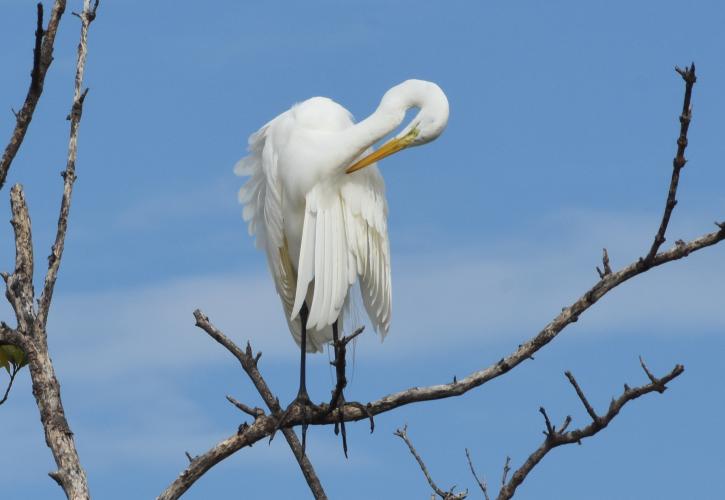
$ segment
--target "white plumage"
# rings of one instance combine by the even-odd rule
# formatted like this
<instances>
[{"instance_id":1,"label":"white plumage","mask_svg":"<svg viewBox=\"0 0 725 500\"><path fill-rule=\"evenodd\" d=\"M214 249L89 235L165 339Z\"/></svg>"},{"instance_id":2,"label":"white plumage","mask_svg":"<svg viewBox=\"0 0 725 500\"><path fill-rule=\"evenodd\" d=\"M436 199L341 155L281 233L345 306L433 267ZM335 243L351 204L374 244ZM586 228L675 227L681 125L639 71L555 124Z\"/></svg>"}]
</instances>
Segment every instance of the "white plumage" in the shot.
<instances>
[{"instance_id":1,"label":"white plumage","mask_svg":"<svg viewBox=\"0 0 725 500\"><path fill-rule=\"evenodd\" d=\"M433 83L410 79L388 91L374 114L356 125L347 110L328 98L316 97L297 104L268 123L249 138L249 154L235 165L235 174L250 177L239 193L239 201L244 205L243 218L248 222L250 235L256 235L256 245L264 250L291 332L299 345L301 336L300 309L305 301L309 310L307 325L307 351L321 351L324 344L332 340L332 324L337 320L341 331L349 310L351 288L358 281L363 304L375 330L385 337L390 326L391 305L390 251L387 230L387 208L384 181L374 161L406 147L425 143L438 136L447 123L448 103L442 91ZM410 107L420 107L418 115L399 135L375 153L365 155L372 144L396 128Z\"/></svg>"}]
</instances>

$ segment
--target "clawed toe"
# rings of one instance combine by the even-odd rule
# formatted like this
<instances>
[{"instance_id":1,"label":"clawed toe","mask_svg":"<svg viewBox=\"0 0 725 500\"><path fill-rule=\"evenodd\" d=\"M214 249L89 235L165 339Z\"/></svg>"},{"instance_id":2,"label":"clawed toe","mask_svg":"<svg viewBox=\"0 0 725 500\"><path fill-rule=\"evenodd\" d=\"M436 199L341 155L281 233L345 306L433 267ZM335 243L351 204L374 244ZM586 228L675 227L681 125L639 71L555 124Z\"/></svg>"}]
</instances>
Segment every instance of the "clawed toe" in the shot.
<instances>
[{"instance_id":1,"label":"clawed toe","mask_svg":"<svg viewBox=\"0 0 725 500\"><path fill-rule=\"evenodd\" d=\"M277 421L276 426L270 438L270 443L276 433L276 432L284 427L288 420L290 415L295 408L300 408L302 416L302 447L304 453L306 446L306 435L309 424L310 416L314 411L320 408L312 402L306 392L300 392L297 396L282 413Z\"/></svg>"}]
</instances>

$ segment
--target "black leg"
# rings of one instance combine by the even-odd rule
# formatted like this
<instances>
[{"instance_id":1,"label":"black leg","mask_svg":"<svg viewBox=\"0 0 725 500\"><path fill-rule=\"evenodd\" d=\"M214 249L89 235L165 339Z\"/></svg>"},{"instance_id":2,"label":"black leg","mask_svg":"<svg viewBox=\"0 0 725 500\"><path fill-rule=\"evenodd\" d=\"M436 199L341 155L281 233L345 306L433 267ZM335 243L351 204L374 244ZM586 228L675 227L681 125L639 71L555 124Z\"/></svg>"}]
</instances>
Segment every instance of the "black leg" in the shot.
<instances>
[{"instance_id":1,"label":"black leg","mask_svg":"<svg viewBox=\"0 0 725 500\"><path fill-rule=\"evenodd\" d=\"M301 351L300 370L300 384L298 393L295 402L305 405L312 405L306 387L306 352L307 330L307 323L309 312L307 305L304 301L300 310L301 330L301 340L300 347ZM301 427L302 441L302 449L304 454L306 447L306 437L308 425L306 421L306 409L303 409L304 419Z\"/></svg>"},{"instance_id":2,"label":"black leg","mask_svg":"<svg viewBox=\"0 0 725 500\"><path fill-rule=\"evenodd\" d=\"M301 333L300 349L301 353L300 364L300 383L297 397L295 399L280 416L277 425L277 430L284 426L291 411L295 407L301 407L302 415L302 447L304 452L306 444L306 433L311 412L314 407L307 392L306 385L306 343L307 332L306 332L309 310L305 302L300 309ZM273 432L270 441L275 436Z\"/></svg>"},{"instance_id":3,"label":"black leg","mask_svg":"<svg viewBox=\"0 0 725 500\"><path fill-rule=\"evenodd\" d=\"M300 347L301 351L300 370L300 384L297 397L297 401L306 402L310 401L306 386L306 356L307 326L307 322L309 311L305 303L304 302L300 310L301 330L301 340Z\"/></svg>"}]
</instances>

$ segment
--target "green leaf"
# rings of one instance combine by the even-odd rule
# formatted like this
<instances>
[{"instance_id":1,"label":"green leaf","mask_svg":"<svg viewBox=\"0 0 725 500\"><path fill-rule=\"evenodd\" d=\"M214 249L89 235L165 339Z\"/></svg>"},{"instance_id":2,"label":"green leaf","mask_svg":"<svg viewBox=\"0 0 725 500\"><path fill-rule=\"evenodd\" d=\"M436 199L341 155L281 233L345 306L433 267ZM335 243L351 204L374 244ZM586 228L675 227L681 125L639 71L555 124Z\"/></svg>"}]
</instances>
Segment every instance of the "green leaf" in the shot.
<instances>
[{"instance_id":1,"label":"green leaf","mask_svg":"<svg viewBox=\"0 0 725 500\"><path fill-rule=\"evenodd\" d=\"M4 366L9 373L9 363L19 368L21 368L27 364L27 358L23 350L17 347L9 345L0 345L0 366Z\"/></svg>"},{"instance_id":2,"label":"green leaf","mask_svg":"<svg viewBox=\"0 0 725 500\"><path fill-rule=\"evenodd\" d=\"M10 359L6 352L5 353L4 347L9 347L7 346L0 346L0 367L4 367L8 373L9 375L10 373L10 362L9 364Z\"/></svg>"}]
</instances>

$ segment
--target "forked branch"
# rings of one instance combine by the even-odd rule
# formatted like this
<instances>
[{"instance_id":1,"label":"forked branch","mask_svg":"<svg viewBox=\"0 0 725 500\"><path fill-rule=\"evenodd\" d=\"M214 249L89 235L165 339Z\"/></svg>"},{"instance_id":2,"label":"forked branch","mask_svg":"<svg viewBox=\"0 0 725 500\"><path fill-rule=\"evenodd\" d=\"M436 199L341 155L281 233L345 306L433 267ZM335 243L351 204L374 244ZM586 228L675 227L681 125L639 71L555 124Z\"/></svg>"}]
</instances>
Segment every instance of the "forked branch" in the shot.
<instances>
[{"instance_id":1,"label":"forked branch","mask_svg":"<svg viewBox=\"0 0 725 500\"><path fill-rule=\"evenodd\" d=\"M56 0L52 9L47 29L43 29L43 22L44 12L42 3L37 3L37 22L35 34L35 42L33 56L33 64L31 72L31 80L26 97L20 111L15 113L16 124L9 141L0 160L0 190L4 185L9 169L23 141L31 121L38 102L42 94L46 74L53 60L53 47L60 20L65 10L66 0Z\"/></svg>"},{"instance_id":2,"label":"forked branch","mask_svg":"<svg viewBox=\"0 0 725 500\"><path fill-rule=\"evenodd\" d=\"M513 497L517 488L534 468L552 449L565 444L580 443L582 439L593 436L608 426L611 421L615 418L626 404L646 394L653 392L663 393L666 389L666 384L684 372L684 367L678 364L667 374L660 378L654 377L642 362L642 366L650 381L647 385L631 388L626 385L622 394L616 399L612 400L606 413L599 416L593 409L574 377L569 371L566 375L591 419L591 423L584 427L569 431L566 430L571 422L571 417L567 416L559 430L553 425L543 407L539 409L545 420L545 438L542 444L531 454L520 468L516 470L509 481L503 485L496 500L507 500Z\"/></svg>"},{"instance_id":3,"label":"forked branch","mask_svg":"<svg viewBox=\"0 0 725 500\"><path fill-rule=\"evenodd\" d=\"M45 434L46 442L52 453L58 469L48 474L62 487L68 499L83 500L90 498L86 474L81 464L61 400L60 388L48 350L46 326L47 316L58 271L67 227L75 169L78 130L86 91L82 90L83 75L86 61L88 28L95 18L98 1L84 0L84 9L78 16L81 20L81 31L76 68L74 97L70 117L70 134L66 169L63 174L64 184L56 237L42 294L36 311L33 283L34 260L30 217L21 184L15 185L10 192L12 217L16 251L15 268L12 274L2 274L6 287L6 296L14 310L17 322L17 329L12 329L4 323L0 323L0 343L8 343L22 349L29 367L34 394ZM0 187L4 181L11 162L21 143L42 90L44 77L52 58L52 47L58 22L65 8L65 2L56 1L47 32L42 31L42 6L38 7L38 27L31 86L25 105L18 115L18 121L10 143L0 163Z\"/></svg>"},{"instance_id":4,"label":"forked branch","mask_svg":"<svg viewBox=\"0 0 725 500\"><path fill-rule=\"evenodd\" d=\"M468 490L458 493L454 493L455 486L451 487L447 492L438 487L432 478L424 462L413 445L407 434L407 424L401 429L397 429L394 433L394 435L400 437L408 447L410 452L413 456L421 469L432 490L443 500L462 500L466 498L468 494Z\"/></svg>"},{"instance_id":5,"label":"forked branch","mask_svg":"<svg viewBox=\"0 0 725 500\"><path fill-rule=\"evenodd\" d=\"M272 414L266 416L261 409L253 409L236 401L232 398L227 397L236 407L248 414L254 414L255 419L253 424L240 426L238 433L219 443L205 453L195 458L181 474L159 496L157 500L176 500L213 466L242 448L266 437L273 436L277 429L282 410L277 399L273 394L257 367L261 354L254 355L250 343L244 351L213 325L201 311L195 310L196 325L225 348L238 360ZM311 491L317 500L326 499L326 494L312 465L305 453L301 444L290 425L281 429L297 461Z\"/></svg>"}]
</instances>

